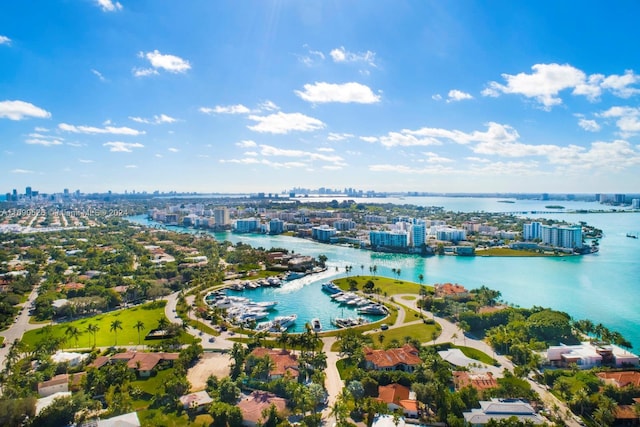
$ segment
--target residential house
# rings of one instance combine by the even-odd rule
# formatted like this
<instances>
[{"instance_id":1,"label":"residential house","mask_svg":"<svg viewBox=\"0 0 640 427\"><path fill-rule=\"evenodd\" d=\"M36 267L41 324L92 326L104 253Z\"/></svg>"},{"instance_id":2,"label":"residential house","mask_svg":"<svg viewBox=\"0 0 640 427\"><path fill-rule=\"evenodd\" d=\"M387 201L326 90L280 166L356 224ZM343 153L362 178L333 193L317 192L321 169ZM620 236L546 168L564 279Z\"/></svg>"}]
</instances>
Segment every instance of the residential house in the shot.
<instances>
[{"instance_id":1,"label":"residential house","mask_svg":"<svg viewBox=\"0 0 640 427\"><path fill-rule=\"evenodd\" d=\"M640 416L636 409L637 405L640 405L640 398L633 398L634 404L630 405L618 405L616 408L614 416L615 416L616 424L627 425L638 425L640 421Z\"/></svg>"},{"instance_id":2,"label":"residential house","mask_svg":"<svg viewBox=\"0 0 640 427\"><path fill-rule=\"evenodd\" d=\"M264 421L262 413L273 405L274 405L279 413L284 413L286 409L287 400L279 397L272 393L257 390L251 393L248 397L244 398L236 405L241 411L243 418L243 425L249 427L254 427Z\"/></svg>"},{"instance_id":3,"label":"residential house","mask_svg":"<svg viewBox=\"0 0 640 427\"><path fill-rule=\"evenodd\" d=\"M465 422L472 426L480 426L485 425L491 420L500 420L515 417L519 421L524 422L528 421L536 425L544 424L545 420L539 415L535 411L532 406L524 401L516 399L500 399L494 398L489 401L480 401L481 408L474 408L469 412L463 412Z\"/></svg>"},{"instance_id":4,"label":"residential house","mask_svg":"<svg viewBox=\"0 0 640 427\"><path fill-rule=\"evenodd\" d=\"M102 420L97 421L96 427L137 427L141 426L138 416L136 411L129 413Z\"/></svg>"},{"instance_id":5,"label":"residential house","mask_svg":"<svg viewBox=\"0 0 640 427\"><path fill-rule=\"evenodd\" d=\"M636 371L618 371L614 372L600 372L596 374L605 384L609 384L621 388L631 385L640 388L640 372Z\"/></svg>"},{"instance_id":6,"label":"residential house","mask_svg":"<svg viewBox=\"0 0 640 427\"><path fill-rule=\"evenodd\" d=\"M638 356L612 344L603 344L588 342L583 342L578 345L562 345L549 347L547 351L547 360L551 365L565 367L574 364L583 369L587 369L602 365L619 366L638 366L639 362Z\"/></svg>"},{"instance_id":7,"label":"residential house","mask_svg":"<svg viewBox=\"0 0 640 427\"><path fill-rule=\"evenodd\" d=\"M273 367L269 373L269 380L279 379L285 376L295 379L299 377L299 363L296 355L290 353L290 351L282 349L270 349L262 347L257 347L249 354L257 358L269 357L273 362ZM254 367L250 364L246 366L246 370L250 370Z\"/></svg>"},{"instance_id":8,"label":"residential house","mask_svg":"<svg viewBox=\"0 0 640 427\"><path fill-rule=\"evenodd\" d=\"M464 371L453 371L453 379L456 390L459 390L468 386L472 387L479 391L483 391L489 389L498 387L497 381L491 372L481 373L475 373Z\"/></svg>"},{"instance_id":9,"label":"residential house","mask_svg":"<svg viewBox=\"0 0 640 427\"><path fill-rule=\"evenodd\" d=\"M418 403L415 397L415 393L411 392L409 388L399 384L394 383L386 386L378 386L378 401L386 403L390 411L401 410L406 417L413 418L418 418L419 414Z\"/></svg>"},{"instance_id":10,"label":"residential house","mask_svg":"<svg viewBox=\"0 0 640 427\"><path fill-rule=\"evenodd\" d=\"M38 394L42 397L46 397L60 392L69 392L69 376L66 374L59 374L47 381L40 382L37 386L38 390Z\"/></svg>"},{"instance_id":11,"label":"residential house","mask_svg":"<svg viewBox=\"0 0 640 427\"><path fill-rule=\"evenodd\" d=\"M204 410L213 400L206 391L202 391L196 392L181 396L179 399L181 403L185 409L190 409L196 411Z\"/></svg>"},{"instance_id":12,"label":"residential house","mask_svg":"<svg viewBox=\"0 0 640 427\"><path fill-rule=\"evenodd\" d=\"M435 292L435 296L441 298L462 298L470 296L468 290L461 285L457 284L447 283L442 284L434 284Z\"/></svg>"},{"instance_id":13,"label":"residential house","mask_svg":"<svg viewBox=\"0 0 640 427\"><path fill-rule=\"evenodd\" d=\"M128 351L123 353L118 353L111 357L109 361L125 361L129 369L137 371L138 375L141 377L150 377L153 369L160 363L165 361L172 365L174 361L178 359L179 355L178 353L166 353L162 352L154 353L149 353L132 351Z\"/></svg>"},{"instance_id":14,"label":"residential house","mask_svg":"<svg viewBox=\"0 0 640 427\"><path fill-rule=\"evenodd\" d=\"M369 369L390 371L399 370L407 372L413 372L422 362L419 356L419 352L413 345L406 344L399 348L394 348L386 350L378 350L367 347L363 348L365 360L366 368Z\"/></svg>"}]
</instances>

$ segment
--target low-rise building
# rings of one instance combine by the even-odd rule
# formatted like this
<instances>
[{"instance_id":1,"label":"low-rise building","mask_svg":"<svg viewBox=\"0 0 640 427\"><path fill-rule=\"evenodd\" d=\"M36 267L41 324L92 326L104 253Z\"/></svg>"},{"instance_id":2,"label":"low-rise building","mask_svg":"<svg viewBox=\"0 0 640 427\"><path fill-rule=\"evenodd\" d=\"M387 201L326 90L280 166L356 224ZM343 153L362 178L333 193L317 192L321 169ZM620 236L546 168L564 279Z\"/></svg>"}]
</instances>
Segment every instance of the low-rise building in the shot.
<instances>
[{"instance_id":1,"label":"low-rise building","mask_svg":"<svg viewBox=\"0 0 640 427\"><path fill-rule=\"evenodd\" d=\"M499 387L496 379L491 372L481 373L474 373L466 371L453 371L453 379L456 391L469 386L474 388L479 391L482 391Z\"/></svg>"},{"instance_id":2,"label":"low-rise building","mask_svg":"<svg viewBox=\"0 0 640 427\"><path fill-rule=\"evenodd\" d=\"M69 376L66 374L59 374L47 381L40 382L37 386L38 390L38 394L42 397L46 397L52 395L56 393L65 392L69 392Z\"/></svg>"},{"instance_id":3,"label":"low-rise building","mask_svg":"<svg viewBox=\"0 0 640 427\"><path fill-rule=\"evenodd\" d=\"M640 372L636 371L610 371L608 372L600 372L596 374L605 384L609 384L619 388L622 388L631 385L640 388Z\"/></svg>"},{"instance_id":4,"label":"low-rise building","mask_svg":"<svg viewBox=\"0 0 640 427\"><path fill-rule=\"evenodd\" d=\"M544 424L545 420L539 415L535 411L529 403L518 399L498 399L494 398L489 401L479 401L481 408L475 408L468 412L463 413L464 418L467 423L472 426L481 426L486 424L491 420L497 420L508 419L514 416L518 421L525 422L530 422L536 425Z\"/></svg>"},{"instance_id":5,"label":"low-rise building","mask_svg":"<svg viewBox=\"0 0 640 427\"><path fill-rule=\"evenodd\" d=\"M257 347L249 354L257 358L269 357L273 363L273 368L270 370L268 380L278 379L287 376L296 379L299 375L299 364L297 356L286 350L270 349L262 347ZM250 363L246 367L248 371L253 368Z\"/></svg>"},{"instance_id":6,"label":"low-rise building","mask_svg":"<svg viewBox=\"0 0 640 427\"><path fill-rule=\"evenodd\" d=\"M363 348L366 366L369 369L390 371L397 370L408 372L413 372L422 362L419 356L419 352L413 345L407 344L399 348L394 348L386 350L380 350L367 347Z\"/></svg>"},{"instance_id":7,"label":"low-rise building","mask_svg":"<svg viewBox=\"0 0 640 427\"><path fill-rule=\"evenodd\" d=\"M394 383L386 386L378 386L378 401L385 403L390 411L401 410L406 417L413 418L418 418L419 414L418 402L415 398L415 393L411 392L409 388L399 384Z\"/></svg>"},{"instance_id":8,"label":"low-rise building","mask_svg":"<svg viewBox=\"0 0 640 427\"><path fill-rule=\"evenodd\" d=\"M213 402L213 400L205 390L183 395L179 399L184 409L188 409L196 411L204 410L207 406Z\"/></svg>"},{"instance_id":9,"label":"low-rise building","mask_svg":"<svg viewBox=\"0 0 640 427\"><path fill-rule=\"evenodd\" d=\"M133 351L129 351L122 353L118 353L111 357L109 361L122 361L126 362L129 369L137 371L138 375L141 377L147 377L151 376L153 369L160 363L165 361L171 364L178 359L179 355L178 353L166 353L162 352L154 353L139 352Z\"/></svg>"},{"instance_id":10,"label":"low-rise building","mask_svg":"<svg viewBox=\"0 0 640 427\"><path fill-rule=\"evenodd\" d=\"M273 404L279 413L284 413L286 409L287 400L276 396L275 394L263 391L253 391L250 395L243 399L236 405L241 411L243 418L243 425L249 427L254 427L264 421L263 416L263 411L268 410Z\"/></svg>"},{"instance_id":11,"label":"low-rise building","mask_svg":"<svg viewBox=\"0 0 640 427\"><path fill-rule=\"evenodd\" d=\"M638 366L639 362L638 356L615 345L611 344L600 344L588 342L583 342L578 345L566 345L552 346L548 348L546 356L547 360L551 365L565 367L574 364L583 369L587 369L602 365L615 366L619 367L624 366Z\"/></svg>"}]
</instances>

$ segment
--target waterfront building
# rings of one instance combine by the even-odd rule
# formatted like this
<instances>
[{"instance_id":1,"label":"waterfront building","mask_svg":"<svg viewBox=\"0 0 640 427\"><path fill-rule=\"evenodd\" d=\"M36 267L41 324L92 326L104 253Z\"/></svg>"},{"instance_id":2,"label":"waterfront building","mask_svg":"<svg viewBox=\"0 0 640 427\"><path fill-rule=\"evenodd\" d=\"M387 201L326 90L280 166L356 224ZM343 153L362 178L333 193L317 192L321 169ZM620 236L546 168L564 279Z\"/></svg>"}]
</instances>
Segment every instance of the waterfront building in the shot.
<instances>
[{"instance_id":1,"label":"waterfront building","mask_svg":"<svg viewBox=\"0 0 640 427\"><path fill-rule=\"evenodd\" d=\"M541 238L542 244L560 248L580 248L583 246L582 227L575 225L573 226L541 225Z\"/></svg>"},{"instance_id":2,"label":"waterfront building","mask_svg":"<svg viewBox=\"0 0 640 427\"><path fill-rule=\"evenodd\" d=\"M466 231L462 229L457 229L452 227L444 226L438 226L436 229L436 238L441 241L448 241L455 242L462 241L466 240Z\"/></svg>"},{"instance_id":3,"label":"waterfront building","mask_svg":"<svg viewBox=\"0 0 640 427\"><path fill-rule=\"evenodd\" d=\"M479 401L481 408L474 408L469 412L463 412L465 422L472 426L479 426L486 425L491 420L498 420L507 419L514 417L523 422L529 421L535 425L540 425L545 424L545 420L539 415L535 411L532 406L524 401L515 399L500 399L494 398L489 401Z\"/></svg>"},{"instance_id":4,"label":"waterfront building","mask_svg":"<svg viewBox=\"0 0 640 427\"><path fill-rule=\"evenodd\" d=\"M284 225L285 223L281 219L275 218L269 222L269 234L280 234L284 232Z\"/></svg>"},{"instance_id":5,"label":"waterfront building","mask_svg":"<svg viewBox=\"0 0 640 427\"><path fill-rule=\"evenodd\" d=\"M255 232L260 229L260 220L256 218L252 217L252 218L239 219L235 221L234 227L234 231L241 233L246 233Z\"/></svg>"},{"instance_id":6,"label":"waterfront building","mask_svg":"<svg viewBox=\"0 0 640 427\"><path fill-rule=\"evenodd\" d=\"M338 220L333 223L333 227L337 230L342 231L348 231L353 229L357 226L356 225L355 221L347 219L342 219Z\"/></svg>"},{"instance_id":7,"label":"waterfront building","mask_svg":"<svg viewBox=\"0 0 640 427\"><path fill-rule=\"evenodd\" d=\"M369 215L364 215L364 221L368 223L379 223L383 224L387 222L387 217L378 215L368 214Z\"/></svg>"},{"instance_id":8,"label":"waterfront building","mask_svg":"<svg viewBox=\"0 0 640 427\"><path fill-rule=\"evenodd\" d=\"M631 205L632 209L640 209L640 199L636 198L634 198L633 200L632 198Z\"/></svg>"},{"instance_id":9,"label":"waterfront building","mask_svg":"<svg viewBox=\"0 0 640 427\"><path fill-rule=\"evenodd\" d=\"M407 231L399 230L383 231L385 230L372 230L369 234L370 243L372 247L408 248L409 246L409 234Z\"/></svg>"},{"instance_id":10,"label":"waterfront building","mask_svg":"<svg viewBox=\"0 0 640 427\"><path fill-rule=\"evenodd\" d=\"M413 219L412 221L411 236L411 240L410 245L414 247L420 247L426 243L426 225L424 220L418 219Z\"/></svg>"},{"instance_id":11,"label":"waterfront building","mask_svg":"<svg viewBox=\"0 0 640 427\"><path fill-rule=\"evenodd\" d=\"M527 241L531 241L537 239L541 239L541 228L542 224L539 222L532 222L530 223L525 223L523 226L523 240Z\"/></svg>"},{"instance_id":12,"label":"waterfront building","mask_svg":"<svg viewBox=\"0 0 640 427\"><path fill-rule=\"evenodd\" d=\"M225 207L216 207L213 211L214 221L215 219L215 225L219 227L223 227L229 225L230 223L230 218L228 209Z\"/></svg>"},{"instance_id":13,"label":"waterfront building","mask_svg":"<svg viewBox=\"0 0 640 427\"><path fill-rule=\"evenodd\" d=\"M327 225L322 225L320 226L312 227L311 231L312 233L311 237L316 240L323 242L329 242L331 238L337 234L336 228L330 227Z\"/></svg>"},{"instance_id":14,"label":"waterfront building","mask_svg":"<svg viewBox=\"0 0 640 427\"><path fill-rule=\"evenodd\" d=\"M556 366L566 367L571 364L575 364L582 369L587 369L598 366L605 365L612 365L617 367L624 366L638 366L639 362L638 356L615 345L611 344L599 344L588 342L584 342L579 345L570 345L551 346L547 351L546 357L549 364Z\"/></svg>"}]
</instances>

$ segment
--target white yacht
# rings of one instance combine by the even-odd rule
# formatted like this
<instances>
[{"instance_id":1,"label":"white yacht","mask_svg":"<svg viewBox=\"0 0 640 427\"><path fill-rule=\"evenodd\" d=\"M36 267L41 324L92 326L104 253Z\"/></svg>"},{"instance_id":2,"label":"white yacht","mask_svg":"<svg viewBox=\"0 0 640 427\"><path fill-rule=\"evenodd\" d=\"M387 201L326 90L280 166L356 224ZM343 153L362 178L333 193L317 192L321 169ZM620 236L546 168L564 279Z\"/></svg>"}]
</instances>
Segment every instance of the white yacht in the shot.
<instances>
[{"instance_id":1,"label":"white yacht","mask_svg":"<svg viewBox=\"0 0 640 427\"><path fill-rule=\"evenodd\" d=\"M317 333L322 331L322 326L319 318L313 318L311 321L311 327L313 331Z\"/></svg>"}]
</instances>

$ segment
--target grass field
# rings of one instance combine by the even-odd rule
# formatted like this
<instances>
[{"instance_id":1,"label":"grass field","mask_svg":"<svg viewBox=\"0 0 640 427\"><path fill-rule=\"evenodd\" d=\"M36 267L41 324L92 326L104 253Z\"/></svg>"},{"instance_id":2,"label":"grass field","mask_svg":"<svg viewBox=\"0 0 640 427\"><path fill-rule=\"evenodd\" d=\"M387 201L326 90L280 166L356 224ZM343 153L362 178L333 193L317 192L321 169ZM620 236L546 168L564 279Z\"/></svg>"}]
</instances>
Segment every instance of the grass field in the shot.
<instances>
[{"instance_id":1,"label":"grass field","mask_svg":"<svg viewBox=\"0 0 640 427\"><path fill-rule=\"evenodd\" d=\"M462 346L452 346L459 349L468 357L489 365L498 366L498 362L485 353L481 351L474 348Z\"/></svg>"},{"instance_id":2,"label":"grass field","mask_svg":"<svg viewBox=\"0 0 640 427\"><path fill-rule=\"evenodd\" d=\"M507 248L491 248L487 249L475 250L475 256L496 257L543 257L566 256L572 256L568 254L547 252L540 253L533 251L522 250L518 250Z\"/></svg>"},{"instance_id":3,"label":"grass field","mask_svg":"<svg viewBox=\"0 0 640 427\"><path fill-rule=\"evenodd\" d=\"M380 292L383 296L385 293L389 296L399 294L414 294L419 295L421 286L425 288L429 291L434 291L432 286L425 286L412 282L377 276L352 276L350 277L337 279L333 280L342 290L349 290L349 285L348 280L352 279L356 281L357 283L358 290L363 290L363 286L370 280L375 284L374 288L380 288Z\"/></svg>"},{"instance_id":4,"label":"grass field","mask_svg":"<svg viewBox=\"0 0 640 427\"><path fill-rule=\"evenodd\" d=\"M441 328L439 324L429 325L422 323L420 324L412 325L395 328L370 334L375 345L385 346L391 343L391 341L396 340L400 343L404 343L406 337L419 340L421 343L426 344L433 340L434 332L437 339L441 332ZM384 337L381 344L379 336Z\"/></svg>"},{"instance_id":5,"label":"grass field","mask_svg":"<svg viewBox=\"0 0 640 427\"><path fill-rule=\"evenodd\" d=\"M55 325L46 328L53 337L61 337L66 339L63 348L72 349L76 347L75 339L69 337L65 332L69 326L75 326L82 334L78 340L78 348L92 348L94 341L93 335L86 331L90 324L97 325L99 329L95 336L95 343L99 348L116 345L116 334L111 329L112 321L120 320L122 328L117 330L117 345L138 345L138 331L133 326L140 320L145 326L140 330L141 344L150 345L159 343L159 340L144 340L145 335L151 330L156 328L160 319L165 318L164 309L165 301L159 301L127 309L115 311L73 321ZM25 332L22 340L27 346L31 347L40 340L45 338L45 328ZM182 333L180 338L183 343L191 343L195 339L186 333Z\"/></svg>"}]
</instances>

